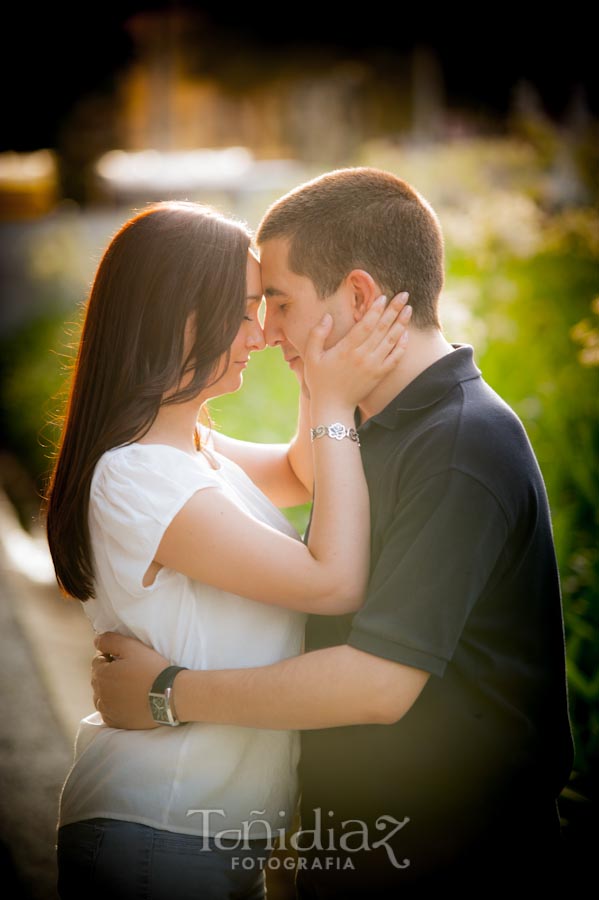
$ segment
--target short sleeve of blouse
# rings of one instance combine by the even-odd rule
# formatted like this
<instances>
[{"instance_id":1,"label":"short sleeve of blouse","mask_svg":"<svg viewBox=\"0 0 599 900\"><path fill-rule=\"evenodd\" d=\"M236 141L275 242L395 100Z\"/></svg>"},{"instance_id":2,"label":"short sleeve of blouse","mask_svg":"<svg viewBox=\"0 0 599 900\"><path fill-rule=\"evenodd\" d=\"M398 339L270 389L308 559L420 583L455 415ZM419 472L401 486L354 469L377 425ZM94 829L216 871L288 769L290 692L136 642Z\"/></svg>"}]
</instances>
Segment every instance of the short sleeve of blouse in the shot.
<instances>
[{"instance_id":1,"label":"short sleeve of blouse","mask_svg":"<svg viewBox=\"0 0 599 900\"><path fill-rule=\"evenodd\" d=\"M109 451L99 460L92 481L90 496L89 523L97 574L99 566L108 565L114 580L129 593L138 594L149 590L143 584L143 579L153 559L165 531L174 517L197 491L209 487L222 488L218 478L204 470L203 461L167 445L132 444Z\"/></svg>"}]
</instances>

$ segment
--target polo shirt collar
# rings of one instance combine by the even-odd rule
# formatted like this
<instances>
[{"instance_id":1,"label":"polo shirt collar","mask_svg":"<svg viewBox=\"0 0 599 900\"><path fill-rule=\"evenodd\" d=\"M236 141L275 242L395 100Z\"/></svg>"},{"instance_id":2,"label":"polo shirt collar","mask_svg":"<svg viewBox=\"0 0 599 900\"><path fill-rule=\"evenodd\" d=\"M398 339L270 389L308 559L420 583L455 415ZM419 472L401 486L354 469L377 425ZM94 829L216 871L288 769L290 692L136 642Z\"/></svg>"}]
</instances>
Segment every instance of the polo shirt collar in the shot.
<instances>
[{"instance_id":1,"label":"polo shirt collar","mask_svg":"<svg viewBox=\"0 0 599 900\"><path fill-rule=\"evenodd\" d=\"M403 412L424 409L435 404L459 383L481 377L482 372L475 364L473 358L473 346L466 344L452 344L454 351L442 357L422 372L411 382L379 413L371 417L367 422L374 422L392 430L398 423L399 415Z\"/></svg>"}]
</instances>

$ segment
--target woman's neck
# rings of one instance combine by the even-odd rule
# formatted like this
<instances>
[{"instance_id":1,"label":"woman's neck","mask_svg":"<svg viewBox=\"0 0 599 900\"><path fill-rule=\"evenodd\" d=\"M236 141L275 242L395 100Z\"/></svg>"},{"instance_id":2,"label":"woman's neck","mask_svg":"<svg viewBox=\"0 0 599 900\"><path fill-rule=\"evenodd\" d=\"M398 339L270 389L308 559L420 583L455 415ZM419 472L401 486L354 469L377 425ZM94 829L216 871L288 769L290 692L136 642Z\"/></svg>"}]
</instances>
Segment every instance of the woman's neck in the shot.
<instances>
[{"instance_id":1,"label":"woman's neck","mask_svg":"<svg viewBox=\"0 0 599 900\"><path fill-rule=\"evenodd\" d=\"M197 452L196 435L196 424L199 412L198 398L194 398L185 403L162 405L155 420L149 430L138 442L144 444L165 444L174 447L194 456Z\"/></svg>"}]
</instances>

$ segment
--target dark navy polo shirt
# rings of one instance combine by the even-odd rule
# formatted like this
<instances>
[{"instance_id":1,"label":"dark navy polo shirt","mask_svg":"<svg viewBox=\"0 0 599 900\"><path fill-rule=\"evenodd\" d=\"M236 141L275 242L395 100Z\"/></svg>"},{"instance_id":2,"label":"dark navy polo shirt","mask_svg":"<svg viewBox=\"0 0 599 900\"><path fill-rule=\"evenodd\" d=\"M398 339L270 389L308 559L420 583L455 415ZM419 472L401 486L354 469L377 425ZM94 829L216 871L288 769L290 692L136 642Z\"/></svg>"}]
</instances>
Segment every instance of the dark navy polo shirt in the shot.
<instances>
[{"instance_id":1,"label":"dark navy polo shirt","mask_svg":"<svg viewBox=\"0 0 599 900\"><path fill-rule=\"evenodd\" d=\"M453 861L496 822L520 822L538 814L557 822L555 799L568 779L574 755L567 699L563 615L549 508L543 480L527 435L518 417L482 378L469 345L454 345L455 349L426 369L378 414L359 427L361 450L371 501L371 573L364 605L353 617L310 616L307 627L307 651L345 643L360 650L430 672L431 676L410 711L397 724L356 726L302 732L302 828L314 828L314 809L320 808L324 830L348 818L372 822L386 814L409 822L398 832L398 852L413 860L401 876L404 880ZM330 871L328 880L341 877Z\"/></svg>"}]
</instances>

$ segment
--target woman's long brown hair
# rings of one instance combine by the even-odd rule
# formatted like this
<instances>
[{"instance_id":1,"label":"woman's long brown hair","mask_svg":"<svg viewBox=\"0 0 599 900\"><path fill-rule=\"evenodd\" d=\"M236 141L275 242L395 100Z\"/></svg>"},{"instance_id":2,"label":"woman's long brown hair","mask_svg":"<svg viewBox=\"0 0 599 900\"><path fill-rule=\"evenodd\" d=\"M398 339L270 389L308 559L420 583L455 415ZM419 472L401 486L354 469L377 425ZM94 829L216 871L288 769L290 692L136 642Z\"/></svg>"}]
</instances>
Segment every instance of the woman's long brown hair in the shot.
<instances>
[{"instance_id":1,"label":"woman's long brown hair","mask_svg":"<svg viewBox=\"0 0 599 900\"><path fill-rule=\"evenodd\" d=\"M245 226L199 204L172 201L152 205L124 224L113 238L100 262L89 297L59 445L46 496L46 520L48 540L59 586L66 595L83 601L94 596L94 572L88 520L90 488L95 466L105 451L141 438L152 425L162 402L175 403L191 399L212 383L221 356L228 353L246 310L246 266L251 237ZM194 344L184 361L184 335L189 316L195 314ZM194 376L184 389L179 388L183 374L192 370Z\"/></svg>"}]
</instances>

